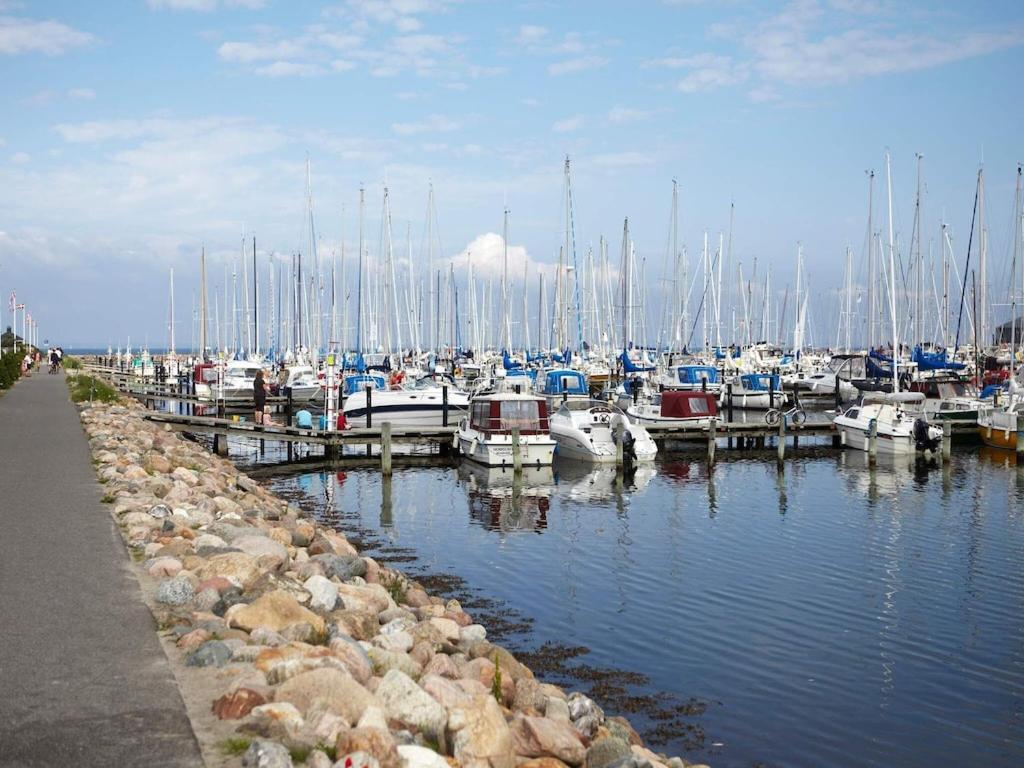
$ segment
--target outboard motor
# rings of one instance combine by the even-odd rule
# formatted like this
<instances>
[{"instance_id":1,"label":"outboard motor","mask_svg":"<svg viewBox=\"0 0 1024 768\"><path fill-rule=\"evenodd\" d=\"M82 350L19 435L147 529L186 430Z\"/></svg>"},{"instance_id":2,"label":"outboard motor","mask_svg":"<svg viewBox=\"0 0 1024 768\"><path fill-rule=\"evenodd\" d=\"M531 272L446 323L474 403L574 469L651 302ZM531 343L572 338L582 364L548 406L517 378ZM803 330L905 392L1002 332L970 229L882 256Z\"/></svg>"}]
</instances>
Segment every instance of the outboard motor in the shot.
<instances>
[{"instance_id":1,"label":"outboard motor","mask_svg":"<svg viewBox=\"0 0 1024 768\"><path fill-rule=\"evenodd\" d=\"M625 461L629 464L633 464L636 460L635 439L632 433L631 433L628 428L622 430L623 453Z\"/></svg>"},{"instance_id":2,"label":"outboard motor","mask_svg":"<svg viewBox=\"0 0 1024 768\"><path fill-rule=\"evenodd\" d=\"M928 422L923 418L918 418L914 420L913 433L915 440L915 446L918 450L934 452L938 447L940 439L930 437Z\"/></svg>"}]
</instances>

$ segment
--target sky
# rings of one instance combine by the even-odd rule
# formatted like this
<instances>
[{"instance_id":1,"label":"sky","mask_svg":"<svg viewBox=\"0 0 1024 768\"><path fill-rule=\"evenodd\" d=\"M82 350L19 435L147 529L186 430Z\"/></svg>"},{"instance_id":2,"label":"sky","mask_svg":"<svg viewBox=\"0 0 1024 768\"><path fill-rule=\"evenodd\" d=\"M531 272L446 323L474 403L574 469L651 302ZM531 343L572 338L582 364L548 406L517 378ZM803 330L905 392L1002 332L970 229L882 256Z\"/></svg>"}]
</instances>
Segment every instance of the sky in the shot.
<instances>
[{"instance_id":1,"label":"sky","mask_svg":"<svg viewBox=\"0 0 1024 768\"><path fill-rule=\"evenodd\" d=\"M876 229L885 227L885 151L892 156L894 229L904 251L913 227L917 154L923 155L922 242L939 251L940 222L946 221L961 269L966 257L978 168L984 167L992 302L1007 302L1017 164L1024 156L1019 76L1024 70L1024 7L1018 2L928 2L865 0L574 2L455 0L121 0L97 3L0 1L0 283L6 327L11 289L30 308L44 337L71 346L166 342L169 268L174 267L179 340L188 337L201 247L210 255L211 290L247 236L264 256L308 251L307 157L320 256L345 250L354 259L360 185L366 188L365 232L370 254L378 258L384 186L388 187L394 239L404 255L407 232L417 270L426 264L424 226L429 186L435 191L440 249L432 265L465 265L468 250L479 275L499 274L503 210L509 209L509 245L519 269L549 270L564 239L563 166L571 157L574 232L579 258L604 235L617 262L625 217L651 286L660 283L667 252L673 178L679 185L680 239L696 262L706 230L713 243L732 226L731 267L760 277L770 265L776 302L794 279L797 245L802 243L819 343L834 337L846 246L853 247L858 282L863 280L869 168L875 170Z\"/></svg>"}]
</instances>

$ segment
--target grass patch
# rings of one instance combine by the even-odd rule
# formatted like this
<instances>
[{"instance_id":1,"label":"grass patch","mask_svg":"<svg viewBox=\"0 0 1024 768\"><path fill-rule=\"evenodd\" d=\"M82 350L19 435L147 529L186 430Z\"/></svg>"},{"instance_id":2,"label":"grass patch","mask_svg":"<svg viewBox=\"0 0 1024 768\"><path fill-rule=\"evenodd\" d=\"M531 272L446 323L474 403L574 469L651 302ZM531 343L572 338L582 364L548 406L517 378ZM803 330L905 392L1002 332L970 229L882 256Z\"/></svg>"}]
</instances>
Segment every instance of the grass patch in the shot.
<instances>
[{"instance_id":1,"label":"grass patch","mask_svg":"<svg viewBox=\"0 0 1024 768\"><path fill-rule=\"evenodd\" d=\"M78 370L82 368L82 363L78 358L65 354L61 360L61 365L67 370Z\"/></svg>"},{"instance_id":2,"label":"grass patch","mask_svg":"<svg viewBox=\"0 0 1024 768\"><path fill-rule=\"evenodd\" d=\"M120 395L114 388L96 377L84 375L67 378L72 400L76 402L91 402L114 403L120 401Z\"/></svg>"},{"instance_id":3,"label":"grass patch","mask_svg":"<svg viewBox=\"0 0 1024 768\"><path fill-rule=\"evenodd\" d=\"M386 573L382 573L380 579L380 583L386 590L396 603L400 603L404 602L405 597L408 586L408 582L404 577L397 573L390 574Z\"/></svg>"},{"instance_id":4,"label":"grass patch","mask_svg":"<svg viewBox=\"0 0 1024 768\"><path fill-rule=\"evenodd\" d=\"M100 499L101 503L108 504L112 504L116 500L115 496L109 493L105 493Z\"/></svg>"},{"instance_id":5,"label":"grass patch","mask_svg":"<svg viewBox=\"0 0 1024 768\"><path fill-rule=\"evenodd\" d=\"M225 754L235 756L244 754L251 744L251 739L243 737L230 737L222 745L222 749Z\"/></svg>"}]
</instances>

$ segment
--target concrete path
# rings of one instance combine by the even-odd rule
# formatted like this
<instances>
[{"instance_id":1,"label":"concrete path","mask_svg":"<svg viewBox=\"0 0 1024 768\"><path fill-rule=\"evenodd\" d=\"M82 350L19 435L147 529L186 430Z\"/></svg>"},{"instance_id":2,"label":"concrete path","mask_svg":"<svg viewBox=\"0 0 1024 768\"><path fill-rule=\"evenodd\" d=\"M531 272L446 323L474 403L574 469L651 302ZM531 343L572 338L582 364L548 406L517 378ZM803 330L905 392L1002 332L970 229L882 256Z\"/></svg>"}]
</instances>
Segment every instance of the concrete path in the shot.
<instances>
[{"instance_id":1,"label":"concrete path","mask_svg":"<svg viewBox=\"0 0 1024 768\"><path fill-rule=\"evenodd\" d=\"M200 753L170 666L155 633L154 619L144 604L124 546L102 497L75 405L70 402L64 376L54 376L39 371L0 397L0 766L202 766Z\"/></svg>"}]
</instances>

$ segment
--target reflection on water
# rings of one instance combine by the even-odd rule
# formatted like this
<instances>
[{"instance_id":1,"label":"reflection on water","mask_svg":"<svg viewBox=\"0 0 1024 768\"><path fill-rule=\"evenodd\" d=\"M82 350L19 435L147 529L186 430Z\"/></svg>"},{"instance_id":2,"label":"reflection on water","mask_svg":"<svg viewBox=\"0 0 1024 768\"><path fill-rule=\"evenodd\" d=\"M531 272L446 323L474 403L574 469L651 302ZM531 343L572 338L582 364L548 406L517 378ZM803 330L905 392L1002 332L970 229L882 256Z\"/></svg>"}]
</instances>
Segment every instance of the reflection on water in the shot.
<instances>
[{"instance_id":1,"label":"reflection on water","mask_svg":"<svg viewBox=\"0 0 1024 768\"><path fill-rule=\"evenodd\" d=\"M773 461L729 460L709 471L701 453L672 455L629 476L567 463L521 475L471 466L396 471L391 481L372 471L318 472L276 479L272 486L346 532L371 555L397 565L440 591L458 595L517 652L529 651L544 677L598 695L610 713L626 714L663 749L718 766L782 765L907 766L1024 764L1024 474L1005 452L955 453L949 466L880 456L874 467L860 451L801 456L779 471Z\"/></svg>"}]
</instances>

